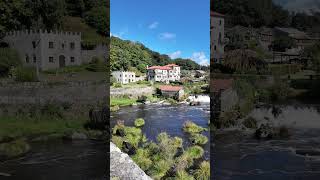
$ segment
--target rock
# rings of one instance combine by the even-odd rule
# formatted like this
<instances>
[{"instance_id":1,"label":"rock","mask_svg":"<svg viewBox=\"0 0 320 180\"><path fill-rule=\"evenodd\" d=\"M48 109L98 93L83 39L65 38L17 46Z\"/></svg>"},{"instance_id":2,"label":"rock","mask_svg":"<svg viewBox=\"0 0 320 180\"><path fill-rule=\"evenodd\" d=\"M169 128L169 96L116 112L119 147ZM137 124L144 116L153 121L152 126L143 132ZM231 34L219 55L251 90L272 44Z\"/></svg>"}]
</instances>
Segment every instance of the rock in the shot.
<instances>
[{"instance_id":1,"label":"rock","mask_svg":"<svg viewBox=\"0 0 320 180\"><path fill-rule=\"evenodd\" d=\"M30 145L24 140L20 139L14 141L0 144L0 160L5 160L15 158L23 155L29 152L31 148Z\"/></svg>"},{"instance_id":2,"label":"rock","mask_svg":"<svg viewBox=\"0 0 320 180\"><path fill-rule=\"evenodd\" d=\"M188 105L193 106L199 106L200 104L200 102L190 102L190 104Z\"/></svg>"},{"instance_id":3,"label":"rock","mask_svg":"<svg viewBox=\"0 0 320 180\"><path fill-rule=\"evenodd\" d=\"M274 134L274 129L271 125L267 124L263 124L256 130L255 135L255 137L258 139L272 139L275 133Z\"/></svg>"},{"instance_id":4,"label":"rock","mask_svg":"<svg viewBox=\"0 0 320 180\"><path fill-rule=\"evenodd\" d=\"M320 156L320 150L316 149L298 149L297 151L296 149L296 154L306 156Z\"/></svg>"},{"instance_id":5,"label":"rock","mask_svg":"<svg viewBox=\"0 0 320 180\"><path fill-rule=\"evenodd\" d=\"M64 139L75 141L73 140L87 140L88 138L86 134L84 133L78 132L74 132L68 135L64 136Z\"/></svg>"},{"instance_id":6,"label":"rock","mask_svg":"<svg viewBox=\"0 0 320 180\"><path fill-rule=\"evenodd\" d=\"M112 143L110 143L110 177L113 178L124 180L152 180L149 176L148 177L142 169L136 164L133 161L128 155L124 153L117 147Z\"/></svg>"},{"instance_id":7,"label":"rock","mask_svg":"<svg viewBox=\"0 0 320 180\"><path fill-rule=\"evenodd\" d=\"M117 129L116 131L116 135L122 137L126 136L125 135L124 129Z\"/></svg>"},{"instance_id":8,"label":"rock","mask_svg":"<svg viewBox=\"0 0 320 180\"><path fill-rule=\"evenodd\" d=\"M123 145L123 151L128 154L131 155L135 154L136 150L135 147L128 142L125 142L124 140Z\"/></svg>"},{"instance_id":9,"label":"rock","mask_svg":"<svg viewBox=\"0 0 320 180\"><path fill-rule=\"evenodd\" d=\"M147 105L151 103L150 101L146 101L143 103Z\"/></svg>"}]
</instances>

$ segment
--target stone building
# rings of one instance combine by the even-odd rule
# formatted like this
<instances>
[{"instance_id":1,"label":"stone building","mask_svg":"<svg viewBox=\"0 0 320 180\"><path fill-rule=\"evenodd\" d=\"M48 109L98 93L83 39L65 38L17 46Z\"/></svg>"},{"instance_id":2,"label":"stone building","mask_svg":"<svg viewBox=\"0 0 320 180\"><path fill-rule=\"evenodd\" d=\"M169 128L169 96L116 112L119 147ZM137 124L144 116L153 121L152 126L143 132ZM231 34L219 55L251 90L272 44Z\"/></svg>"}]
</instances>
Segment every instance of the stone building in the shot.
<instances>
[{"instance_id":1,"label":"stone building","mask_svg":"<svg viewBox=\"0 0 320 180\"><path fill-rule=\"evenodd\" d=\"M99 45L92 49L86 50L81 48L81 33L77 32L45 31L47 30L30 30L26 31L17 31L5 33L4 42L8 43L9 47L13 48L17 50L22 60L23 65L27 67L35 67L40 69L38 70L45 70L61 68L61 67L75 65L79 65L90 62L93 57L107 58L108 49L106 45Z\"/></svg>"},{"instance_id":2,"label":"stone building","mask_svg":"<svg viewBox=\"0 0 320 180\"><path fill-rule=\"evenodd\" d=\"M225 37L224 26L225 24L224 19L224 15L221 14L216 12L212 12L210 13L211 25L210 24L211 41L210 45L211 51L211 58L214 64L215 63L221 63L223 59L224 53Z\"/></svg>"},{"instance_id":3,"label":"stone building","mask_svg":"<svg viewBox=\"0 0 320 180\"><path fill-rule=\"evenodd\" d=\"M161 91L161 95L167 98L173 98L178 100L182 98L184 94L184 91L182 86L175 86L167 85L163 85L159 87L160 91Z\"/></svg>"},{"instance_id":4,"label":"stone building","mask_svg":"<svg viewBox=\"0 0 320 180\"><path fill-rule=\"evenodd\" d=\"M180 81L180 76L181 72L180 70L180 66L179 66L175 64L169 64L165 66L157 66L147 67L147 77L148 81L164 82L168 83L171 82Z\"/></svg>"},{"instance_id":5,"label":"stone building","mask_svg":"<svg viewBox=\"0 0 320 180\"><path fill-rule=\"evenodd\" d=\"M133 83L131 82L136 82L136 76L134 72L122 71L116 71L112 72L112 77L114 77L118 83L124 84Z\"/></svg>"}]
</instances>

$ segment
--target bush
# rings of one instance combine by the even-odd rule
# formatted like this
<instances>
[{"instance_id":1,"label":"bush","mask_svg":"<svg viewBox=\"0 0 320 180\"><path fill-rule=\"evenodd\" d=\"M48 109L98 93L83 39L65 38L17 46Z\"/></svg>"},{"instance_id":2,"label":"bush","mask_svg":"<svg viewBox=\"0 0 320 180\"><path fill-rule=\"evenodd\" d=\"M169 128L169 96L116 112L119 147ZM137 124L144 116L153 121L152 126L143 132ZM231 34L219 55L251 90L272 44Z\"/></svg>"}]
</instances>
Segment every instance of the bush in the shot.
<instances>
[{"instance_id":1,"label":"bush","mask_svg":"<svg viewBox=\"0 0 320 180\"><path fill-rule=\"evenodd\" d=\"M189 147L186 151L185 153L191 158L193 159L197 159L202 157L204 153L203 147L202 149L200 146L191 146L193 147Z\"/></svg>"},{"instance_id":2,"label":"bush","mask_svg":"<svg viewBox=\"0 0 320 180\"><path fill-rule=\"evenodd\" d=\"M246 128L255 129L257 128L257 120L251 117L246 118L243 122L243 124Z\"/></svg>"},{"instance_id":3,"label":"bush","mask_svg":"<svg viewBox=\"0 0 320 180\"><path fill-rule=\"evenodd\" d=\"M114 112L119 110L121 108L117 105L113 106L111 106L110 109L111 112Z\"/></svg>"},{"instance_id":4,"label":"bush","mask_svg":"<svg viewBox=\"0 0 320 180\"><path fill-rule=\"evenodd\" d=\"M197 125L191 121L186 121L183 125L183 130L186 132L191 133L189 134L199 133L207 129L201 127Z\"/></svg>"},{"instance_id":5,"label":"bush","mask_svg":"<svg viewBox=\"0 0 320 180\"><path fill-rule=\"evenodd\" d=\"M144 125L145 123L144 119L140 118L139 118L135 120L134 123L136 127L140 127Z\"/></svg>"},{"instance_id":6,"label":"bush","mask_svg":"<svg viewBox=\"0 0 320 180\"><path fill-rule=\"evenodd\" d=\"M139 96L137 100L137 102L141 103L145 103L147 100L147 96L141 95L143 96Z\"/></svg>"},{"instance_id":7,"label":"bush","mask_svg":"<svg viewBox=\"0 0 320 180\"><path fill-rule=\"evenodd\" d=\"M209 180L210 178L210 163L206 161L203 161L200 165L199 169L196 170L194 174L194 175L196 179L197 180Z\"/></svg>"},{"instance_id":8,"label":"bush","mask_svg":"<svg viewBox=\"0 0 320 180\"><path fill-rule=\"evenodd\" d=\"M86 68L88 71L99 72L106 72L107 70L107 65L104 61L97 57L93 57L92 60Z\"/></svg>"},{"instance_id":9,"label":"bush","mask_svg":"<svg viewBox=\"0 0 320 180\"><path fill-rule=\"evenodd\" d=\"M12 67L19 67L17 66L21 65L21 61L17 51L13 49L7 48L0 48L0 76L7 76L9 72Z\"/></svg>"},{"instance_id":10,"label":"bush","mask_svg":"<svg viewBox=\"0 0 320 180\"><path fill-rule=\"evenodd\" d=\"M176 174L175 178L173 179L176 180L194 180L194 177L190 175L185 171L178 171Z\"/></svg>"},{"instance_id":11,"label":"bush","mask_svg":"<svg viewBox=\"0 0 320 180\"><path fill-rule=\"evenodd\" d=\"M120 83L115 83L112 85L116 88L121 88L122 86L122 84Z\"/></svg>"},{"instance_id":12,"label":"bush","mask_svg":"<svg viewBox=\"0 0 320 180\"><path fill-rule=\"evenodd\" d=\"M199 134L194 134L192 135L191 135L190 139L193 143L194 144L203 145L207 143L208 142L208 138L206 136Z\"/></svg>"},{"instance_id":13,"label":"bush","mask_svg":"<svg viewBox=\"0 0 320 180\"><path fill-rule=\"evenodd\" d=\"M30 150L30 147L28 143L27 143L23 140L19 139L12 142L6 143L4 143L0 144L0 157L4 157L6 159L17 157L22 155L26 153Z\"/></svg>"},{"instance_id":14,"label":"bush","mask_svg":"<svg viewBox=\"0 0 320 180\"><path fill-rule=\"evenodd\" d=\"M154 164L150 171L150 173L153 179L160 179L166 175L166 174L169 170L171 166L171 162L166 160L159 160L161 161L154 162Z\"/></svg>"},{"instance_id":15,"label":"bush","mask_svg":"<svg viewBox=\"0 0 320 180\"><path fill-rule=\"evenodd\" d=\"M148 150L146 149L139 148L138 150L137 148L136 154L132 156L133 161L143 170L145 171L147 170L151 167L152 163L151 159L149 158L150 154Z\"/></svg>"},{"instance_id":16,"label":"bush","mask_svg":"<svg viewBox=\"0 0 320 180\"><path fill-rule=\"evenodd\" d=\"M34 82L38 81L36 70L35 68L29 68L17 67L15 71L16 71L15 73L16 75L15 80L21 82Z\"/></svg>"}]
</instances>

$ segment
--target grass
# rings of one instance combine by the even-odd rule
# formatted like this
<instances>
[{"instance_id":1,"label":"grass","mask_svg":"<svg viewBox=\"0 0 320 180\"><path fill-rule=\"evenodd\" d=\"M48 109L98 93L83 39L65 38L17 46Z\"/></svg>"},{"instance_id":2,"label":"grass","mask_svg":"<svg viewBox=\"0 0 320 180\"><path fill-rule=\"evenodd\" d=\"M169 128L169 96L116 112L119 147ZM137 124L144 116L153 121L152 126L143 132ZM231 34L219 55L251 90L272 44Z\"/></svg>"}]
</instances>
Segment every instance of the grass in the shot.
<instances>
[{"instance_id":1,"label":"grass","mask_svg":"<svg viewBox=\"0 0 320 180\"><path fill-rule=\"evenodd\" d=\"M114 97L110 98L110 101L111 107L114 106L127 106L135 104L137 100L136 98L120 97Z\"/></svg>"},{"instance_id":2,"label":"grass","mask_svg":"<svg viewBox=\"0 0 320 180\"><path fill-rule=\"evenodd\" d=\"M152 164L152 160L150 158L150 154L148 150L148 149L139 148L138 150L137 148L136 154L132 156L133 161L135 161L140 168L145 171L149 169L150 168Z\"/></svg>"},{"instance_id":3,"label":"grass","mask_svg":"<svg viewBox=\"0 0 320 180\"><path fill-rule=\"evenodd\" d=\"M194 180L194 177L190 175L185 171L179 171L176 173L176 177L175 175L174 180Z\"/></svg>"},{"instance_id":4,"label":"grass","mask_svg":"<svg viewBox=\"0 0 320 180\"><path fill-rule=\"evenodd\" d=\"M183 125L183 130L188 133L192 134L197 133L201 133L201 132L206 130L206 128L203 128L194 123L195 122L190 121L186 121Z\"/></svg>"},{"instance_id":5,"label":"grass","mask_svg":"<svg viewBox=\"0 0 320 180\"><path fill-rule=\"evenodd\" d=\"M193 143L194 144L203 145L207 143L208 142L208 138L206 136L199 134L192 134L190 138L190 139Z\"/></svg>"},{"instance_id":6,"label":"grass","mask_svg":"<svg viewBox=\"0 0 320 180\"><path fill-rule=\"evenodd\" d=\"M196 159L201 158L203 156L204 152L203 148L200 148L202 147L196 145L196 146L189 147L186 151L185 153L191 158Z\"/></svg>"},{"instance_id":7,"label":"grass","mask_svg":"<svg viewBox=\"0 0 320 180\"><path fill-rule=\"evenodd\" d=\"M134 123L136 127L140 127L144 125L145 123L144 119L140 118L139 118L135 120Z\"/></svg>"},{"instance_id":8,"label":"grass","mask_svg":"<svg viewBox=\"0 0 320 180\"><path fill-rule=\"evenodd\" d=\"M0 144L0 156L4 156L6 158L12 158L17 157L26 153L30 150L30 146L29 145L25 140L19 139L8 143L4 143Z\"/></svg>"},{"instance_id":9,"label":"grass","mask_svg":"<svg viewBox=\"0 0 320 180\"><path fill-rule=\"evenodd\" d=\"M196 170L194 174L194 175L196 179L197 180L209 180L210 178L210 163L207 161L203 161L200 165L199 169Z\"/></svg>"},{"instance_id":10,"label":"grass","mask_svg":"<svg viewBox=\"0 0 320 180\"><path fill-rule=\"evenodd\" d=\"M0 128L1 126L0 135L0 139L4 137L17 138L22 137L26 137L35 135L48 134L63 134L70 131L75 130L84 130L83 126L87 120L83 119L74 119L66 120L68 119L57 118L46 116L41 116L37 118L33 118L24 116L19 116L15 117L0 117Z\"/></svg>"},{"instance_id":11,"label":"grass","mask_svg":"<svg viewBox=\"0 0 320 180\"><path fill-rule=\"evenodd\" d=\"M96 30L91 27L84 22L83 21L80 17L76 17L66 16L63 21L63 29L64 31L81 32L82 34L82 38L83 44L95 45L101 43L108 43L108 38L101 35L96 32Z\"/></svg>"}]
</instances>

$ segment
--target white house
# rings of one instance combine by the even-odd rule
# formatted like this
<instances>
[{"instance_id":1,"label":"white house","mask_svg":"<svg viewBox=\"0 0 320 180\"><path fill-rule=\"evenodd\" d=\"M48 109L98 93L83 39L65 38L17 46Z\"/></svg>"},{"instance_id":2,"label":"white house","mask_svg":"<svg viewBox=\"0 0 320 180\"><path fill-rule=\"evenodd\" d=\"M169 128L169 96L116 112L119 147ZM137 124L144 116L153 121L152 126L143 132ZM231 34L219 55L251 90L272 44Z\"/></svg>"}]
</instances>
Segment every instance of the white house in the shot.
<instances>
[{"instance_id":1,"label":"white house","mask_svg":"<svg viewBox=\"0 0 320 180\"><path fill-rule=\"evenodd\" d=\"M134 82L136 82L136 77L134 72L120 71L115 71L111 73L113 74L112 75L116 80L117 82L122 84L126 84Z\"/></svg>"},{"instance_id":2,"label":"white house","mask_svg":"<svg viewBox=\"0 0 320 180\"><path fill-rule=\"evenodd\" d=\"M164 82L168 83L171 82L180 81L180 76L181 72L180 70L180 66L179 66L175 64L169 64L165 66L157 66L147 67L147 77L148 81Z\"/></svg>"},{"instance_id":3,"label":"white house","mask_svg":"<svg viewBox=\"0 0 320 180\"><path fill-rule=\"evenodd\" d=\"M221 63L222 60L224 55L224 41L225 37L224 28L225 24L224 15L221 14L216 12L212 12L210 13L211 21L210 29L211 33L211 58L213 61L213 63Z\"/></svg>"}]
</instances>

